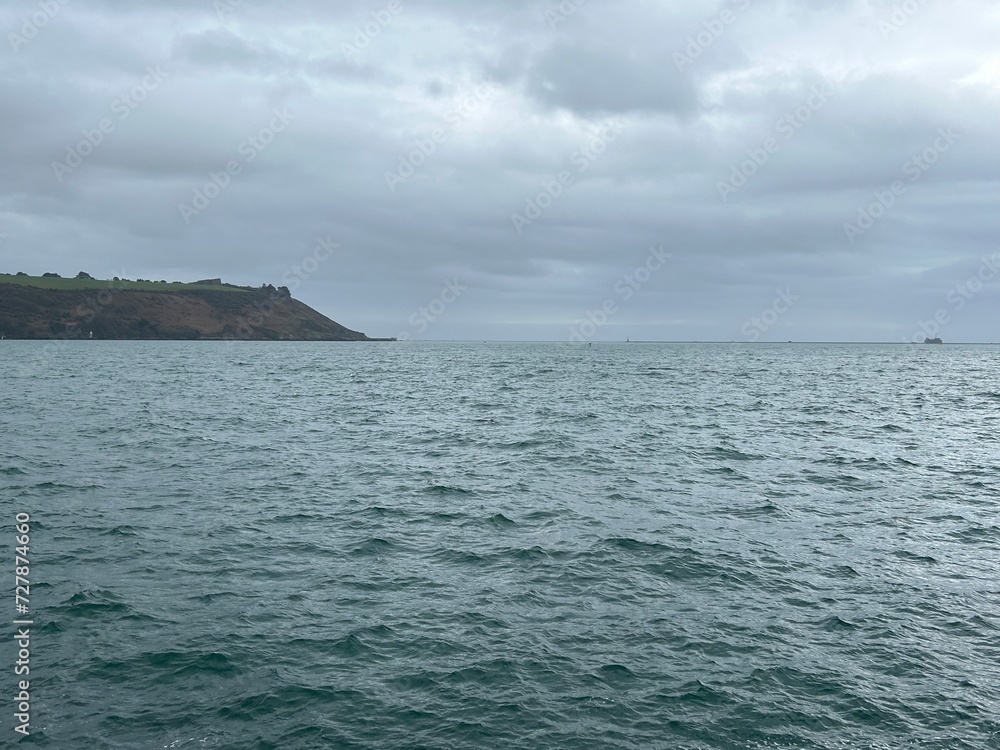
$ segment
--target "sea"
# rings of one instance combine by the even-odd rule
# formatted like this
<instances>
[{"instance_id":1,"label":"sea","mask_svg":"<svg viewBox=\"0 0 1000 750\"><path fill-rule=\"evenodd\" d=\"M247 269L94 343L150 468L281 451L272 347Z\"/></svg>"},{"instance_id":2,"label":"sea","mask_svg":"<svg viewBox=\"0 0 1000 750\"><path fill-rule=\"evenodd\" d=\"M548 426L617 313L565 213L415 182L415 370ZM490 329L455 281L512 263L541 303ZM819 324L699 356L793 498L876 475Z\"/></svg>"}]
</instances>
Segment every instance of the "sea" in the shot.
<instances>
[{"instance_id":1,"label":"sea","mask_svg":"<svg viewBox=\"0 0 1000 750\"><path fill-rule=\"evenodd\" d=\"M68 750L141 749L684 750L981 750L1000 746L1000 347L814 344L68 342L0 341L0 496L6 644L0 651L0 746ZM14 580L17 514L29 518L30 612L16 613ZM15 677L17 619L30 619L30 676ZM16 731L19 686L29 680L29 734Z\"/></svg>"}]
</instances>

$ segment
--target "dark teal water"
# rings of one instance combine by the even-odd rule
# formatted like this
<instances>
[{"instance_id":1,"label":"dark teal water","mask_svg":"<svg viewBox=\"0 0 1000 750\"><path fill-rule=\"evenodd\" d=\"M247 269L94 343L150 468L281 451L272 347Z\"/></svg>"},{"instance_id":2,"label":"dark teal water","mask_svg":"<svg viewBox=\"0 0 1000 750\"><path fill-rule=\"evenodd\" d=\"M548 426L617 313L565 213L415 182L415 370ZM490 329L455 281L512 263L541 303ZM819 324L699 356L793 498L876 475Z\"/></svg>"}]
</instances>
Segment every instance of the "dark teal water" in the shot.
<instances>
[{"instance_id":1,"label":"dark teal water","mask_svg":"<svg viewBox=\"0 0 1000 750\"><path fill-rule=\"evenodd\" d=\"M991 347L473 344L367 345L77 342L61 346L9 341L0 344L0 499L11 574L14 512L32 515L32 730L25 741L11 731L14 644L3 650L1 745L53 748L400 748L975 749L1000 747L1000 348Z\"/></svg>"}]
</instances>

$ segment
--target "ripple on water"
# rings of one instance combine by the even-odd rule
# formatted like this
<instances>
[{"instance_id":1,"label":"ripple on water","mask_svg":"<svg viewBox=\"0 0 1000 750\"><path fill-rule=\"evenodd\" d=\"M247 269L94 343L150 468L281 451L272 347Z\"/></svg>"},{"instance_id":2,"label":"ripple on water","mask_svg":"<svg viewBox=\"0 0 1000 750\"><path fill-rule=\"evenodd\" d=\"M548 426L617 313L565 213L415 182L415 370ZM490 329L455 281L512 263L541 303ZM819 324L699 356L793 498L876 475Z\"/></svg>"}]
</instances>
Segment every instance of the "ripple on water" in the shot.
<instances>
[{"instance_id":1,"label":"ripple on water","mask_svg":"<svg viewBox=\"0 0 1000 750\"><path fill-rule=\"evenodd\" d=\"M38 643L39 747L178 748L534 748L698 750L970 750L998 746L1000 511L996 436L990 431L998 361L995 349L871 346L413 344L395 347L276 344L112 342L69 348L38 378L27 380L9 365L30 342L8 342L0 364L7 450L0 453L0 484L32 520L32 604Z\"/></svg>"}]
</instances>

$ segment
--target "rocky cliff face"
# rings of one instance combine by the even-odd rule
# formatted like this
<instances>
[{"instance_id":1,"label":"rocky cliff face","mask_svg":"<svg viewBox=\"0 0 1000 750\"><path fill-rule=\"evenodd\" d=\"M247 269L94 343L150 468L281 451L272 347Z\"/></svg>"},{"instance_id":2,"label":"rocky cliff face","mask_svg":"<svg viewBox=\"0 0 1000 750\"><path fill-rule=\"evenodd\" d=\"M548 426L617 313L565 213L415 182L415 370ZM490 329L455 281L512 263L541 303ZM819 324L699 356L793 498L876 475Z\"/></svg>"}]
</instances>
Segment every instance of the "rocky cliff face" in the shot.
<instances>
[{"instance_id":1,"label":"rocky cliff face","mask_svg":"<svg viewBox=\"0 0 1000 750\"><path fill-rule=\"evenodd\" d=\"M80 290L58 290L11 284L0 284L0 334L12 339L87 338L101 339L225 339L333 341L367 341L365 334L346 328L279 290L267 289L248 291L196 290L186 291Z\"/></svg>"}]
</instances>

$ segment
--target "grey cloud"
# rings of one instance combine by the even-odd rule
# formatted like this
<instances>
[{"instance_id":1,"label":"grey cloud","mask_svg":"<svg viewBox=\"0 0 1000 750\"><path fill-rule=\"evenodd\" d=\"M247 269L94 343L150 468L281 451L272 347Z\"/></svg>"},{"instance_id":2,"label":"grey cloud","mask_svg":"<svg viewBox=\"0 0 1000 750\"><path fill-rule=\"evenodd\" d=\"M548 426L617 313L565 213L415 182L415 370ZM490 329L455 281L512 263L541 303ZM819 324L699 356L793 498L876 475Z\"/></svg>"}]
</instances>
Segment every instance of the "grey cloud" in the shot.
<instances>
[{"instance_id":1,"label":"grey cloud","mask_svg":"<svg viewBox=\"0 0 1000 750\"><path fill-rule=\"evenodd\" d=\"M696 102L694 88L688 80L680 75L669 60L638 61L623 54L621 48L609 48L596 45L585 47L561 42L548 50L525 72L528 93L544 105L565 108L583 116L637 112L663 112L682 115L693 113Z\"/></svg>"},{"instance_id":2,"label":"grey cloud","mask_svg":"<svg viewBox=\"0 0 1000 750\"><path fill-rule=\"evenodd\" d=\"M281 54L264 44L251 42L240 37L231 30L224 28L217 28L201 32L180 34L173 42L173 55L176 59L185 60L200 66L225 66L250 74L254 73L268 75L279 74L292 68L292 61L285 55Z\"/></svg>"},{"instance_id":3,"label":"grey cloud","mask_svg":"<svg viewBox=\"0 0 1000 750\"><path fill-rule=\"evenodd\" d=\"M444 279L459 276L470 288L422 337L566 339L571 325L612 294L616 282L644 261L649 246L663 243L673 259L633 295L597 338L738 339L743 322L773 300L776 289L789 287L802 297L769 335L775 338L902 339L942 304L952 286L976 271L983 256L999 251L997 197L1000 62L992 42L1000 28L987 0L965 0L960 14L927 3L886 41L878 23L893 12L890 3L751 2L680 71L673 56L736 4L588 1L552 29L545 16L558 2L407 2L383 25L388 0L286 4L247 0L220 17L210 1L130 3L69 3L26 46L0 51L0 222L2 270L78 272L178 279L221 275L238 283L276 282L310 251L316 237L332 235L342 249L296 290L297 296L353 328L388 336L406 329L409 314L438 295ZM961 136L852 245L843 231L935 138L940 127L954 127ZM996 281L954 315L944 338L995 340ZM177 210L233 159L241 172L188 224ZM60 183L52 169L107 116L114 130ZM781 146L725 201L717 188L771 137ZM112 106L158 64L170 75L122 120ZM510 217L538 199L562 170L573 179L519 235ZM777 123L804 104L818 85L834 93L786 138ZM578 155L609 118L621 122L621 135L581 168ZM19 1L0 11L1 43L19 29L34 3ZM295 119L261 147L241 150L284 107ZM455 107L488 80L495 92L457 118ZM391 191L385 176L415 161L411 176ZM344 54L360 33L367 37L357 56Z\"/></svg>"}]
</instances>

